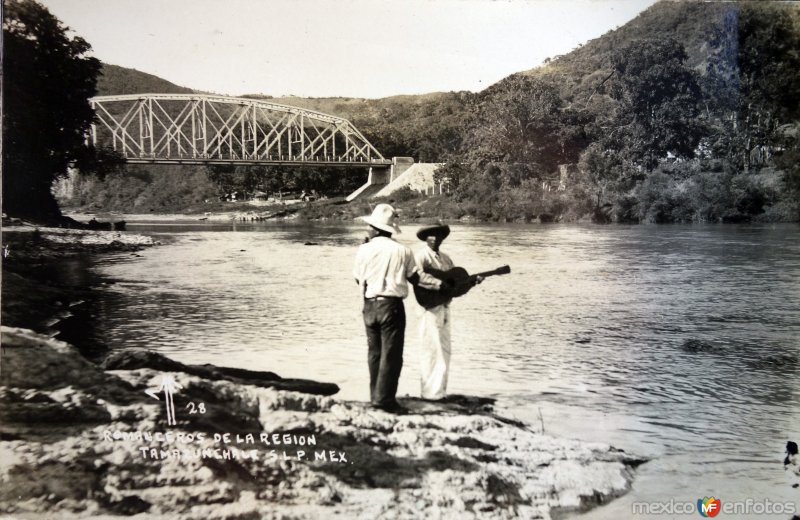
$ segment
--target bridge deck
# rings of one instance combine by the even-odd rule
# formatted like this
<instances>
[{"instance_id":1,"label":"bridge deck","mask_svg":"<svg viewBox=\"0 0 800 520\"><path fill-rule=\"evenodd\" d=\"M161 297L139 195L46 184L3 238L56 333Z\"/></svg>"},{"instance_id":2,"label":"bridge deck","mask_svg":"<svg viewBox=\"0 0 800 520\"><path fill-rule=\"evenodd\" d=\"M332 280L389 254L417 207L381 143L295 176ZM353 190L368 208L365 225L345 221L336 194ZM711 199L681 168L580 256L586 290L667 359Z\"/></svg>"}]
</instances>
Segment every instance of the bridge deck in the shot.
<instances>
[{"instance_id":1,"label":"bridge deck","mask_svg":"<svg viewBox=\"0 0 800 520\"><path fill-rule=\"evenodd\" d=\"M153 159L128 157L125 161L129 164L151 164L174 165L247 165L282 166L315 166L350 167L388 167L392 165L392 161L386 159L382 160L362 161L328 161L324 160L314 161L288 160L238 160L191 158L182 159L178 158L173 158L167 159L157 158Z\"/></svg>"}]
</instances>

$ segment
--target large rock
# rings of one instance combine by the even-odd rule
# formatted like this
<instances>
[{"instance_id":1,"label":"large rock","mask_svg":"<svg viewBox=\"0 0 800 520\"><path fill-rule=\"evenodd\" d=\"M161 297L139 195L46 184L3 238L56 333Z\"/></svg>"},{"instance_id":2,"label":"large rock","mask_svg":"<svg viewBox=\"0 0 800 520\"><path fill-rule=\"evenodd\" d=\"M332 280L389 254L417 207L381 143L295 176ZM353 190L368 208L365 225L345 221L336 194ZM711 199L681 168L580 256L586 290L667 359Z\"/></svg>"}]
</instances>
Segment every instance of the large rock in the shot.
<instances>
[{"instance_id":1,"label":"large rock","mask_svg":"<svg viewBox=\"0 0 800 520\"><path fill-rule=\"evenodd\" d=\"M107 406L125 406L145 400L145 396L138 396L131 385L116 376L107 373L81 356L73 346L38 334L26 329L4 327L0 330L2 345L2 364L0 368L0 435L6 438L28 438L42 440L50 440L72 434L76 431L110 421L111 417Z\"/></svg>"},{"instance_id":2,"label":"large rock","mask_svg":"<svg viewBox=\"0 0 800 520\"><path fill-rule=\"evenodd\" d=\"M214 381L223 380L241 384L248 384L266 388L272 388L321 395L333 395L339 391L338 385L330 383L322 383L310 380L298 379L285 379L272 372L261 372L235 368L218 367L210 364L200 365L188 365L175 361L155 352L136 350L124 350L111 353L102 363L103 368L107 370L133 370L143 368L147 368L160 371L181 372Z\"/></svg>"},{"instance_id":3,"label":"large rock","mask_svg":"<svg viewBox=\"0 0 800 520\"><path fill-rule=\"evenodd\" d=\"M30 330L3 326L0 332L3 347L2 366L0 373L0 386L30 389L50 389L71 386L78 388L86 388L103 384L112 378L99 368L80 356L76 349L70 345L35 333Z\"/></svg>"}]
</instances>

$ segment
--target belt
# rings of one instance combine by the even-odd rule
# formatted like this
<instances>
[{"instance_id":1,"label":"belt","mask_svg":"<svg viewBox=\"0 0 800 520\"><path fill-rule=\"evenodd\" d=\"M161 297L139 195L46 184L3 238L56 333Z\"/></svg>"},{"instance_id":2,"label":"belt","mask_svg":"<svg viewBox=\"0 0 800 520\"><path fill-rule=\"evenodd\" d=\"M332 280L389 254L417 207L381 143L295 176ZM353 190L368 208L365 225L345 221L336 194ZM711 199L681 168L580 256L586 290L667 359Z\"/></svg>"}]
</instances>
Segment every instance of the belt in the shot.
<instances>
[{"instance_id":1,"label":"belt","mask_svg":"<svg viewBox=\"0 0 800 520\"><path fill-rule=\"evenodd\" d=\"M374 297L366 297L363 299L370 301L393 300L394 299L402 299L401 297L397 296L376 296Z\"/></svg>"}]
</instances>

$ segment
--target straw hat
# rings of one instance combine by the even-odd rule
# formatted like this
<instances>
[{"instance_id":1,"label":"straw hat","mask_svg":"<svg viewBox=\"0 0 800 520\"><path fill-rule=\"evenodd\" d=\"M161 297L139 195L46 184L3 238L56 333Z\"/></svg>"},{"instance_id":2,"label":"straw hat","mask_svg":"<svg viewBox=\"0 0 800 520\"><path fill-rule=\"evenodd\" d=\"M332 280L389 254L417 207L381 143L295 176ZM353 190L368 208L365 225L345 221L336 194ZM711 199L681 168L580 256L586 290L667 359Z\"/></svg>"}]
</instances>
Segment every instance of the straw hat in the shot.
<instances>
[{"instance_id":1,"label":"straw hat","mask_svg":"<svg viewBox=\"0 0 800 520\"><path fill-rule=\"evenodd\" d=\"M378 204L374 209L370 216L361 217L361 219L371 226L383 231L390 233L401 233L400 229L396 223L397 213L393 207L388 204Z\"/></svg>"}]
</instances>

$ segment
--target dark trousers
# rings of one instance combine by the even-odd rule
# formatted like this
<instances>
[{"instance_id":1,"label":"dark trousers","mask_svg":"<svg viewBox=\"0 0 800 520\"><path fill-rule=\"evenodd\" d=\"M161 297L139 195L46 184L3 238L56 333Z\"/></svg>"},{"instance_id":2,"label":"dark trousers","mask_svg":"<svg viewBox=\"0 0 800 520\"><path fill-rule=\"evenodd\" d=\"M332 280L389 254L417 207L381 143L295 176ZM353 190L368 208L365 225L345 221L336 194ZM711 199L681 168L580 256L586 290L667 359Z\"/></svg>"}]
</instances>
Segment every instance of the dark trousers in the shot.
<instances>
[{"instance_id":1,"label":"dark trousers","mask_svg":"<svg viewBox=\"0 0 800 520\"><path fill-rule=\"evenodd\" d=\"M403 362L404 335L406 319L402 298L388 298L386 299L365 299L363 313L368 345L368 363L370 375L370 388L371 404L379 406L389 406L396 403L395 397Z\"/></svg>"}]
</instances>

